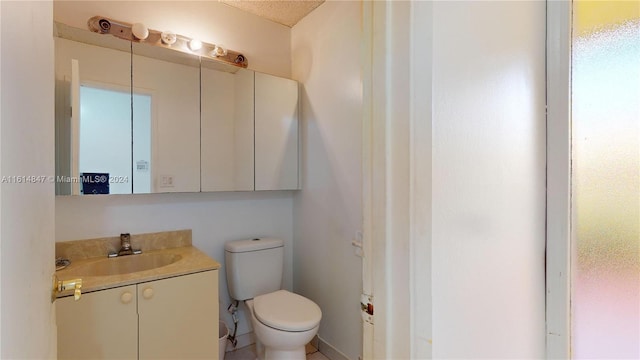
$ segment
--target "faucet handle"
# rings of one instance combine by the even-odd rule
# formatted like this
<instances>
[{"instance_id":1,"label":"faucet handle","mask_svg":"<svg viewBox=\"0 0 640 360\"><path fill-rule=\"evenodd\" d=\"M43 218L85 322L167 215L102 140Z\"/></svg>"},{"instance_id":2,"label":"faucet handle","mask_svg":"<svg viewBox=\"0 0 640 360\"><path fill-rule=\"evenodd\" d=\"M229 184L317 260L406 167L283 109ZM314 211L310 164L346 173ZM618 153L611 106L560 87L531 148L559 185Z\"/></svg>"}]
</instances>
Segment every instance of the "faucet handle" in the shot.
<instances>
[{"instance_id":1,"label":"faucet handle","mask_svg":"<svg viewBox=\"0 0 640 360\"><path fill-rule=\"evenodd\" d=\"M121 249L124 250L129 250L131 247L131 240L130 242L131 237L129 233L121 233L120 235L121 245Z\"/></svg>"}]
</instances>

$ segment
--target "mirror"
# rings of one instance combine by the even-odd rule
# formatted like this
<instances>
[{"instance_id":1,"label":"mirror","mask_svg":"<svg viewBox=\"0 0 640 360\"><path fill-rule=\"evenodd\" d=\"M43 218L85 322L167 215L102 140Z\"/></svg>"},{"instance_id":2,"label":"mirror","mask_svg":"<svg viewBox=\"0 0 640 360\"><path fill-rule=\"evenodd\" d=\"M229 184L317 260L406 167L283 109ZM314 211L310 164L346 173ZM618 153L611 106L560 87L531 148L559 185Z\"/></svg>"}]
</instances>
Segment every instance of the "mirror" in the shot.
<instances>
[{"instance_id":1,"label":"mirror","mask_svg":"<svg viewBox=\"0 0 640 360\"><path fill-rule=\"evenodd\" d=\"M202 104L201 123L201 179L202 191L249 191L254 190L254 72L249 70L218 63L207 59L202 59L201 68L201 100Z\"/></svg>"},{"instance_id":2,"label":"mirror","mask_svg":"<svg viewBox=\"0 0 640 360\"><path fill-rule=\"evenodd\" d=\"M133 111L133 153L134 193L183 192L200 192L200 62L197 56L141 43L132 43Z\"/></svg>"},{"instance_id":3,"label":"mirror","mask_svg":"<svg viewBox=\"0 0 640 360\"><path fill-rule=\"evenodd\" d=\"M295 81L260 73L195 55L143 43L131 42L108 35L102 35L56 23L55 55L56 69L56 195L99 194L133 194L168 192L291 190L299 188L298 163L298 85Z\"/></svg>"},{"instance_id":4,"label":"mirror","mask_svg":"<svg viewBox=\"0 0 640 360\"><path fill-rule=\"evenodd\" d=\"M131 150L131 101L131 78L130 74L131 62L128 44L114 39L105 39L99 35L86 31L81 31L57 23L57 36L55 40L56 131L56 195L81 194L128 194L132 193Z\"/></svg>"},{"instance_id":5,"label":"mirror","mask_svg":"<svg viewBox=\"0 0 640 360\"><path fill-rule=\"evenodd\" d=\"M133 43L56 23L55 53L56 75L56 195L149 193L156 192L200 192L200 64L197 56L137 43ZM75 67L77 75L72 74Z\"/></svg>"}]
</instances>

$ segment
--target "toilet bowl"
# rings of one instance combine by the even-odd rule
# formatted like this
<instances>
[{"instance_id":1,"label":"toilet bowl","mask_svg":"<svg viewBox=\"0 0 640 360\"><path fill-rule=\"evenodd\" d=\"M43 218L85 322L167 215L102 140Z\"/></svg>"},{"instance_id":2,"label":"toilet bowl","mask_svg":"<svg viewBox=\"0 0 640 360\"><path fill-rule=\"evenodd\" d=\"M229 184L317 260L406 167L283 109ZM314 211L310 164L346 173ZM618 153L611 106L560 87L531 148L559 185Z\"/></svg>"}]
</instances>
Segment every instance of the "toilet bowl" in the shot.
<instances>
[{"instance_id":1,"label":"toilet bowl","mask_svg":"<svg viewBox=\"0 0 640 360\"><path fill-rule=\"evenodd\" d=\"M260 359L269 360L281 359L286 360L305 360L305 346L317 333L321 316L321 310L314 302L301 296L285 290L279 290L274 292L258 296L245 302L251 313L251 322L258 341L256 348Z\"/></svg>"},{"instance_id":2,"label":"toilet bowl","mask_svg":"<svg viewBox=\"0 0 640 360\"><path fill-rule=\"evenodd\" d=\"M283 275L284 255L284 243L282 239L264 238L253 238L255 239L236 240L225 243L225 264L228 290L233 300L245 302L250 312L251 322L256 336L256 349L260 360L305 360L305 345L317 334L322 314L318 305L303 296L281 289Z\"/></svg>"}]
</instances>

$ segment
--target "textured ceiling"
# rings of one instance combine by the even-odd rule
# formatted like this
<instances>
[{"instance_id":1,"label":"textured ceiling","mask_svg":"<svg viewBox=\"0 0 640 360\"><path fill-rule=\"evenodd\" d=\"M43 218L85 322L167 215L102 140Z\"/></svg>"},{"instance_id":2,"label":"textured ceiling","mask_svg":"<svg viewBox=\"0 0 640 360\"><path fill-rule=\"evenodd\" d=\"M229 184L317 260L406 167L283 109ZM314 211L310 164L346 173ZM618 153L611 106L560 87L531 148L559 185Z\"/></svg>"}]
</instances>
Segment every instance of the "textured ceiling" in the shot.
<instances>
[{"instance_id":1,"label":"textured ceiling","mask_svg":"<svg viewBox=\"0 0 640 360\"><path fill-rule=\"evenodd\" d=\"M272 21L291 27L324 2L324 0L296 0L292 1L270 0L260 0L256 1L244 0L218 0L221 2Z\"/></svg>"}]
</instances>

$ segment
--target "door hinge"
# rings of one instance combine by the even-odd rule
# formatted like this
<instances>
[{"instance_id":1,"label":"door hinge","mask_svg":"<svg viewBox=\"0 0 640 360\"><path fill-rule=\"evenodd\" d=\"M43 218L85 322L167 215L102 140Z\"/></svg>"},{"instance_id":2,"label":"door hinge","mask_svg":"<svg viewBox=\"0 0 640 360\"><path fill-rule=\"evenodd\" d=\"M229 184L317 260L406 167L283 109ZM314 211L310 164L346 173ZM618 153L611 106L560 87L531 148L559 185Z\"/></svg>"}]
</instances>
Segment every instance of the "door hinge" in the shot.
<instances>
[{"instance_id":1,"label":"door hinge","mask_svg":"<svg viewBox=\"0 0 640 360\"><path fill-rule=\"evenodd\" d=\"M366 294L361 294L361 301L360 301L362 320L370 324L373 324L374 309L373 300L373 296Z\"/></svg>"}]
</instances>

